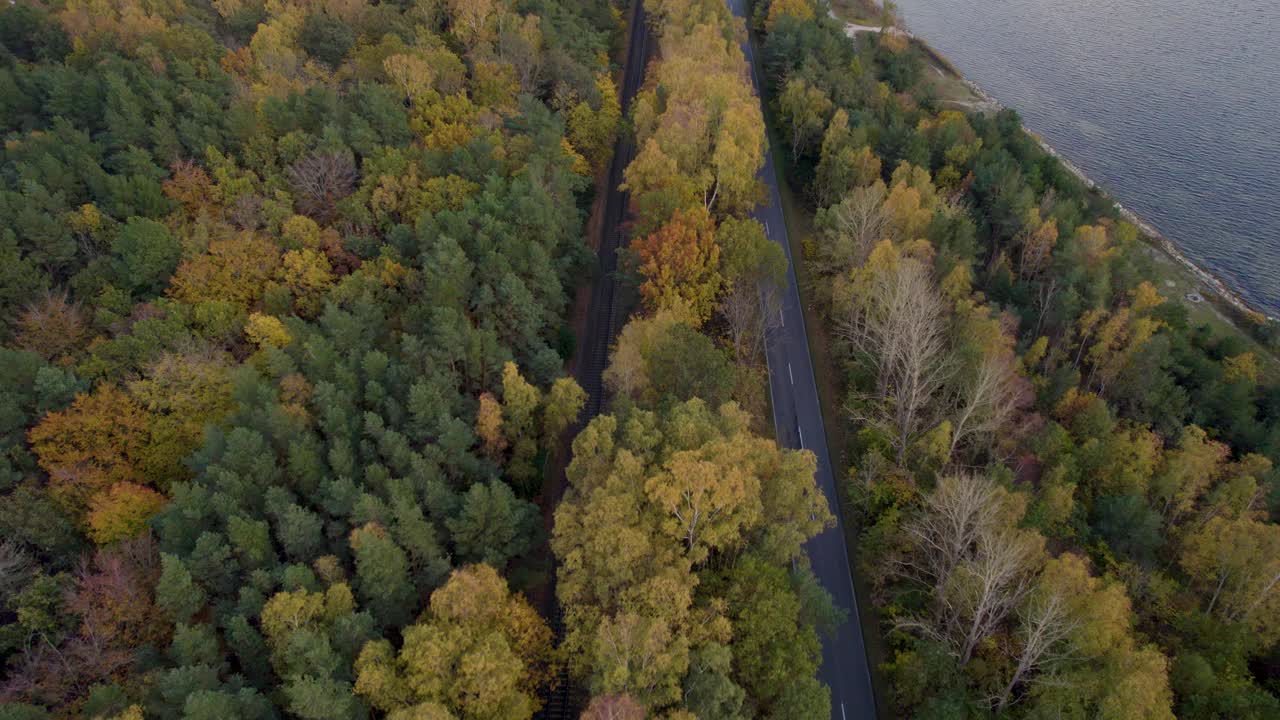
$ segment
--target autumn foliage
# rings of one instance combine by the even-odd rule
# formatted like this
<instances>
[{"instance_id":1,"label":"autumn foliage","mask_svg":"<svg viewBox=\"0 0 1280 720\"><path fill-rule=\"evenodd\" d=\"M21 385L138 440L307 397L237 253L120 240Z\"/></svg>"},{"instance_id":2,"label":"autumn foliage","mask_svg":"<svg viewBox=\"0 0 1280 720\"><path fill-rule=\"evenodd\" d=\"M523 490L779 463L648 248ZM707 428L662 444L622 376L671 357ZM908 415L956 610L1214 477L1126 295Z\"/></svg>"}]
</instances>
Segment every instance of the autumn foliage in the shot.
<instances>
[{"instance_id":1,"label":"autumn foliage","mask_svg":"<svg viewBox=\"0 0 1280 720\"><path fill-rule=\"evenodd\" d=\"M67 509L83 514L93 498L117 483L144 484L150 479L144 476L145 456L151 433L150 416L126 394L113 385L103 384L90 394L79 395L68 410L47 415L30 433L30 442L42 468L50 475L54 495Z\"/></svg>"},{"instance_id":2,"label":"autumn foliage","mask_svg":"<svg viewBox=\"0 0 1280 720\"><path fill-rule=\"evenodd\" d=\"M566 316L584 258L583 225L592 169L608 167L622 116L611 64L621 16L609 2L456 0L411 4L214 1L197 7L174 0L73 0L0 6L0 357L0 717L363 719L392 710L421 717L529 717L553 676L550 632L521 594L545 582L545 561L532 557L546 535L538 498L544 466L582 410L586 394L564 371L571 344ZM385 644L406 672L393 703L357 684L369 678L360 651Z\"/></svg>"},{"instance_id":3,"label":"autumn foliage","mask_svg":"<svg viewBox=\"0 0 1280 720\"><path fill-rule=\"evenodd\" d=\"M521 596L509 594L505 581L488 565L474 565L455 570L445 585L431 595L429 611L419 622L405 629L404 645L397 653L386 640L366 643L357 660L355 691L368 699L373 706L390 713L413 712L427 716L498 717L528 720L540 705L533 692L548 679L551 657L551 633L542 620Z\"/></svg>"},{"instance_id":4,"label":"autumn foliage","mask_svg":"<svg viewBox=\"0 0 1280 720\"><path fill-rule=\"evenodd\" d=\"M87 520L90 537L97 543L102 545L137 536L146 528L147 521L165 505L166 497L149 488L130 483L117 483L105 491L97 493L91 500Z\"/></svg>"},{"instance_id":5,"label":"autumn foliage","mask_svg":"<svg viewBox=\"0 0 1280 720\"><path fill-rule=\"evenodd\" d=\"M702 322L709 318L722 282L719 272L720 249L716 241L714 223L709 213L701 208L674 212L670 220L655 232L632 241L630 248L637 258L644 280L640 289L646 304L651 310L667 309L686 310Z\"/></svg>"},{"instance_id":6,"label":"autumn foliage","mask_svg":"<svg viewBox=\"0 0 1280 720\"><path fill-rule=\"evenodd\" d=\"M211 242L208 252L185 261L179 266L170 283L169 294L184 302L221 301L230 302L247 309L253 306L261 296L266 282L272 277L281 261L281 253L276 245L251 233L243 233L236 238Z\"/></svg>"},{"instance_id":7,"label":"autumn foliage","mask_svg":"<svg viewBox=\"0 0 1280 720\"><path fill-rule=\"evenodd\" d=\"M66 597L66 608L78 621L64 641L54 634L44 634L30 643L14 664L6 681L0 684L0 703L24 699L56 707L87 692L94 684L124 681L135 660L135 651L145 647L155 647L166 642L172 628L156 606L152 590L158 573L158 560L154 543L148 536L127 541L111 548L99 550L77 570Z\"/></svg>"}]
</instances>

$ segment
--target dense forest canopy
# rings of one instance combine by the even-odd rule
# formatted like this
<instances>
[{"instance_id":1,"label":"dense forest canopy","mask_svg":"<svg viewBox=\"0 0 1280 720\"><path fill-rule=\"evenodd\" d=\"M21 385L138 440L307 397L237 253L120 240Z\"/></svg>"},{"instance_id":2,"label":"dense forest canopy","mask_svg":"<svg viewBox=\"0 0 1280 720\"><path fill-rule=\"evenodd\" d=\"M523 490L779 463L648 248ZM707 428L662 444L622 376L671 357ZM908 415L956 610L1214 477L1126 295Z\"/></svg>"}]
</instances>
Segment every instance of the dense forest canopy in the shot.
<instances>
[{"instance_id":1,"label":"dense forest canopy","mask_svg":"<svg viewBox=\"0 0 1280 720\"><path fill-rule=\"evenodd\" d=\"M1148 247L1107 198L1089 188L1024 130L1015 112L967 113L941 102L930 76L939 72L921 45L898 33L862 32L851 40L823 2L759 0L752 21L761 38L770 111L790 177L812 212L814 230L802 248L813 294L832 339L851 439L846 501L860 528L859 554L887 639L885 663L891 714L906 717L1266 718L1280 716L1280 526L1275 461L1280 458L1280 402L1270 324L1243 323L1253 336L1193 324L1181 302L1162 297Z\"/></svg>"},{"instance_id":2,"label":"dense forest canopy","mask_svg":"<svg viewBox=\"0 0 1280 720\"><path fill-rule=\"evenodd\" d=\"M544 534L537 505L543 459L583 406L583 393L562 371L573 346L567 327L568 300L591 259L582 235L593 171L608 161L620 115L609 64L622 31L621 11L607 2L427 0L417 3L58 0L0 7L0 444L0 700L2 717L194 718L531 717L553 662L550 630L519 592L542 583L548 569L530 554Z\"/></svg>"},{"instance_id":3,"label":"dense forest canopy","mask_svg":"<svg viewBox=\"0 0 1280 720\"><path fill-rule=\"evenodd\" d=\"M781 449L764 434L763 349L768 326L757 286L781 279L787 261L752 219L766 144L763 115L739 47L746 30L719 0L647 3L658 52L628 123L642 152L628 167L630 259L644 305L621 333L606 372L612 411L587 424L566 459L569 488L548 537L539 508L549 461L584 407L584 391L562 371L574 350L568 297L591 272L583 223L623 122L610 58L620 56L625 7L546 0L426 0L411 4L234 2L153 4L114 0L92 4L20 4L0 10L5 138L0 174L3 220L3 460L0 718L531 718L565 669L586 717L815 717L829 713L828 691L816 680L820 631L841 619L807 567L800 546L831 521L809 454ZM552 558L566 633L558 643L543 616Z\"/></svg>"}]
</instances>

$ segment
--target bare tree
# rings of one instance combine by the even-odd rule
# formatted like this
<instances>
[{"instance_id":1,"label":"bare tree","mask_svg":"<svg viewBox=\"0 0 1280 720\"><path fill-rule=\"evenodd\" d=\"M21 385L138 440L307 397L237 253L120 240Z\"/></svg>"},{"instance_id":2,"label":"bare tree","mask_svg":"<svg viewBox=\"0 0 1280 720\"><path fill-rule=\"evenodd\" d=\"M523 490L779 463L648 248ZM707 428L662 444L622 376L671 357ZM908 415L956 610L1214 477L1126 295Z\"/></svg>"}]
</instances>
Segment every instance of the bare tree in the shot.
<instances>
[{"instance_id":1,"label":"bare tree","mask_svg":"<svg viewBox=\"0 0 1280 720\"><path fill-rule=\"evenodd\" d=\"M328 153L312 152L291 165L288 172L290 183L296 194L297 206L302 213L325 222L332 220L336 214L337 204L354 190L357 174L353 161L349 155L342 153Z\"/></svg>"},{"instance_id":2,"label":"bare tree","mask_svg":"<svg viewBox=\"0 0 1280 720\"><path fill-rule=\"evenodd\" d=\"M1031 587L1031 570L1035 559L1042 552L1043 539L1031 532L1014 528L990 528L980 533L974 555L960 566L949 584L938 593L941 604L940 624L944 635L950 639L962 663L967 662L981 641L990 636L1025 598Z\"/></svg>"},{"instance_id":3,"label":"bare tree","mask_svg":"<svg viewBox=\"0 0 1280 720\"><path fill-rule=\"evenodd\" d=\"M889 230L889 215L882 207L887 194L883 182L871 185L854 188L842 201L822 211L821 220L825 227L824 240L818 247L818 264L823 273L828 275L846 272L864 262L877 242L885 238Z\"/></svg>"},{"instance_id":4,"label":"bare tree","mask_svg":"<svg viewBox=\"0 0 1280 720\"><path fill-rule=\"evenodd\" d=\"M730 341L734 350L735 359L739 364L753 366L759 363L764 352L771 332L777 327L781 300L776 288L760 286L752 282L737 282L721 299L718 309L725 321Z\"/></svg>"},{"instance_id":5,"label":"bare tree","mask_svg":"<svg viewBox=\"0 0 1280 720\"><path fill-rule=\"evenodd\" d=\"M1029 681L1032 676L1066 659L1069 654L1064 642L1081 624L1072 614L1068 600L1060 591L1053 589L1032 596L1019 612L1020 626L1017 637L1021 650L1018 656L1018 663L1009 681L995 701L997 711L1003 711L1010 703L1014 691L1019 685Z\"/></svg>"},{"instance_id":6,"label":"bare tree","mask_svg":"<svg viewBox=\"0 0 1280 720\"><path fill-rule=\"evenodd\" d=\"M539 24L539 18L534 15L525 16L522 21L511 23L512 27L504 27L507 23L505 12L501 19L503 27L498 36L498 52L500 61L509 62L514 70L522 93L536 93L542 83L544 60L543 36Z\"/></svg>"},{"instance_id":7,"label":"bare tree","mask_svg":"<svg viewBox=\"0 0 1280 720\"><path fill-rule=\"evenodd\" d=\"M876 396L869 412L854 406L848 408L855 418L885 432L893 441L899 466L905 463L907 451L921 432L929 426L927 412L954 371L954 365L948 359L946 308L932 280L929 269L913 258L902 258L891 268L875 272L861 301L855 301L837 327L837 334L866 358L877 379Z\"/></svg>"},{"instance_id":8,"label":"bare tree","mask_svg":"<svg viewBox=\"0 0 1280 720\"><path fill-rule=\"evenodd\" d=\"M4 603L11 593L25 584L31 564L30 558L18 543L10 540L0 541L0 604Z\"/></svg>"},{"instance_id":9,"label":"bare tree","mask_svg":"<svg viewBox=\"0 0 1280 720\"><path fill-rule=\"evenodd\" d=\"M1003 509L1003 491L999 486L985 478L977 478L967 475L949 475L940 479L934 490L925 497L925 505L920 515L906 525L905 530L913 545L913 558L910 562L909 574L926 586L939 587L945 586L954 571L966 557L982 532L994 525Z\"/></svg>"},{"instance_id":10,"label":"bare tree","mask_svg":"<svg viewBox=\"0 0 1280 720\"><path fill-rule=\"evenodd\" d=\"M968 661L981 641L990 636L1027 595L1031 587L1032 571L1043 550L1043 539L1036 533L1016 528L1022 509L1002 487L986 477L960 475L942 478L934 492L928 496L922 513L905 527L913 546L903 565L904 576L934 591L934 603L930 615L902 619L898 627L918 632L947 646L963 663Z\"/></svg>"},{"instance_id":11,"label":"bare tree","mask_svg":"<svg viewBox=\"0 0 1280 720\"><path fill-rule=\"evenodd\" d=\"M1004 348L986 353L974 369L972 376L961 386L956 403L957 407L952 417L952 437L948 457L954 460L957 450L974 437L993 436L1005 427L1030 398L1029 384L1017 370L1016 361L1011 352Z\"/></svg>"},{"instance_id":12,"label":"bare tree","mask_svg":"<svg viewBox=\"0 0 1280 720\"><path fill-rule=\"evenodd\" d=\"M1038 307L1038 311L1036 329L1032 336L1039 336L1041 330L1047 315L1052 306L1053 300L1058 290L1058 282L1056 277L1052 277L1046 282L1040 283L1037 290L1036 306Z\"/></svg>"},{"instance_id":13,"label":"bare tree","mask_svg":"<svg viewBox=\"0 0 1280 720\"><path fill-rule=\"evenodd\" d=\"M643 720L646 714L643 706L629 695L623 694L603 695L594 697L581 717L581 720Z\"/></svg>"},{"instance_id":14,"label":"bare tree","mask_svg":"<svg viewBox=\"0 0 1280 720\"><path fill-rule=\"evenodd\" d=\"M88 329L84 311L79 304L72 301L66 291L47 291L30 303L18 317L16 342L24 349L35 352L47 360L52 360L77 350L86 339Z\"/></svg>"},{"instance_id":15,"label":"bare tree","mask_svg":"<svg viewBox=\"0 0 1280 720\"><path fill-rule=\"evenodd\" d=\"M261 197L253 193L245 192L236 197L226 212L227 219L236 227L243 230L255 230L263 226L262 213L263 202Z\"/></svg>"}]
</instances>

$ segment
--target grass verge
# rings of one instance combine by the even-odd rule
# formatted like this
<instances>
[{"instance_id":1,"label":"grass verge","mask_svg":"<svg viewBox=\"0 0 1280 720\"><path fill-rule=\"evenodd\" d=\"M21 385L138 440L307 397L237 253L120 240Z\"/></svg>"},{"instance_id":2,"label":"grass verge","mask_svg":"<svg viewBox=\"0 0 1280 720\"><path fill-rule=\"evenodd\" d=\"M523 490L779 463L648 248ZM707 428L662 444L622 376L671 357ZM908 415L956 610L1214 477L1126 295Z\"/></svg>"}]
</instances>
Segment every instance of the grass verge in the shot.
<instances>
[{"instance_id":1,"label":"grass verge","mask_svg":"<svg viewBox=\"0 0 1280 720\"><path fill-rule=\"evenodd\" d=\"M838 17L857 24L866 25L876 25L880 23L882 10L880 3L875 0L832 0L831 5L832 12Z\"/></svg>"}]
</instances>

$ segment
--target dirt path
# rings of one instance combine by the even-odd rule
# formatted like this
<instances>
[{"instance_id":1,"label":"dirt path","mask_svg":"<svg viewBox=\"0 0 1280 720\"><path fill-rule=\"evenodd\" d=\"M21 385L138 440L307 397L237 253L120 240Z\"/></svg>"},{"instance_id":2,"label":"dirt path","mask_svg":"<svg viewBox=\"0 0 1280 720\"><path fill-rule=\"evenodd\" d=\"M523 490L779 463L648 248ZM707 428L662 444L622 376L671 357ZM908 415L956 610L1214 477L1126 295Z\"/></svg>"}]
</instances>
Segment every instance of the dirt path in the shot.
<instances>
[{"instance_id":1,"label":"dirt path","mask_svg":"<svg viewBox=\"0 0 1280 720\"><path fill-rule=\"evenodd\" d=\"M864 32L874 32L878 33L882 31L882 27L877 25L866 25L850 22L846 22L836 14L835 9L829 9L829 15L831 18L844 23L844 31L847 36L851 38L857 34ZM893 35L900 35L909 38L913 37L910 32L900 27L894 26L889 29L889 33Z\"/></svg>"}]
</instances>

